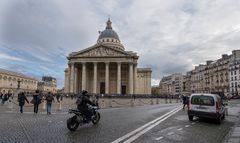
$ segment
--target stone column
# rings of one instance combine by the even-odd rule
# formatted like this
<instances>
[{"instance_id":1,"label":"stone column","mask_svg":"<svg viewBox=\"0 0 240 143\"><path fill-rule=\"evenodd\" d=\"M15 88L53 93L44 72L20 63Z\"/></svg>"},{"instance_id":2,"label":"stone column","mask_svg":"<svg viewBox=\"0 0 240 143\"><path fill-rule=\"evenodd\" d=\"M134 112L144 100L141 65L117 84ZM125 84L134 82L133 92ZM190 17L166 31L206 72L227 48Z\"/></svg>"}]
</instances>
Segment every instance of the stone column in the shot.
<instances>
[{"instance_id":1,"label":"stone column","mask_svg":"<svg viewBox=\"0 0 240 143\"><path fill-rule=\"evenodd\" d=\"M129 94L133 94L133 64L131 63L129 63Z\"/></svg>"},{"instance_id":2,"label":"stone column","mask_svg":"<svg viewBox=\"0 0 240 143\"><path fill-rule=\"evenodd\" d=\"M82 90L86 90L86 63L82 63Z\"/></svg>"},{"instance_id":3,"label":"stone column","mask_svg":"<svg viewBox=\"0 0 240 143\"><path fill-rule=\"evenodd\" d=\"M121 94L121 62L118 62L117 65L117 94Z\"/></svg>"},{"instance_id":4,"label":"stone column","mask_svg":"<svg viewBox=\"0 0 240 143\"><path fill-rule=\"evenodd\" d=\"M94 64L94 69L93 82L93 93L96 94L97 92L97 62L92 63Z\"/></svg>"},{"instance_id":5,"label":"stone column","mask_svg":"<svg viewBox=\"0 0 240 143\"><path fill-rule=\"evenodd\" d=\"M78 91L78 69L75 65L74 70L74 91L77 95Z\"/></svg>"},{"instance_id":6,"label":"stone column","mask_svg":"<svg viewBox=\"0 0 240 143\"><path fill-rule=\"evenodd\" d=\"M71 63L71 68L70 68L71 70L70 77L71 75L70 80L70 93L73 93L74 91L74 63Z\"/></svg>"},{"instance_id":7,"label":"stone column","mask_svg":"<svg viewBox=\"0 0 240 143\"><path fill-rule=\"evenodd\" d=\"M137 65L135 62L134 67L133 71L134 69L133 74L133 90L134 92L132 93L136 94L137 89L136 91L137 87L136 88L137 83Z\"/></svg>"},{"instance_id":8,"label":"stone column","mask_svg":"<svg viewBox=\"0 0 240 143\"><path fill-rule=\"evenodd\" d=\"M108 94L109 94L109 62L105 62L105 93Z\"/></svg>"}]
</instances>

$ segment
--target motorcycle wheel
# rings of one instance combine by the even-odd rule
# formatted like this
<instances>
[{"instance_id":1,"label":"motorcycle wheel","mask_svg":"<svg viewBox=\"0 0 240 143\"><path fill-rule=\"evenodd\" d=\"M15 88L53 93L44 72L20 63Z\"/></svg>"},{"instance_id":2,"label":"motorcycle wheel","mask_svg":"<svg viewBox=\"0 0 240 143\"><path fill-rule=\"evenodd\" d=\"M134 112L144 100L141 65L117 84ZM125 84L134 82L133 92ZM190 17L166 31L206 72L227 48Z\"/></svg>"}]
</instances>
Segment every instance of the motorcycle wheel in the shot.
<instances>
[{"instance_id":1,"label":"motorcycle wheel","mask_svg":"<svg viewBox=\"0 0 240 143\"><path fill-rule=\"evenodd\" d=\"M95 124L97 124L100 120L100 114L101 113L97 112L96 113L92 119L92 123Z\"/></svg>"},{"instance_id":2,"label":"motorcycle wheel","mask_svg":"<svg viewBox=\"0 0 240 143\"><path fill-rule=\"evenodd\" d=\"M79 124L76 120L77 117L75 116L72 117L67 120L67 127L70 131L74 131L78 128Z\"/></svg>"}]
</instances>

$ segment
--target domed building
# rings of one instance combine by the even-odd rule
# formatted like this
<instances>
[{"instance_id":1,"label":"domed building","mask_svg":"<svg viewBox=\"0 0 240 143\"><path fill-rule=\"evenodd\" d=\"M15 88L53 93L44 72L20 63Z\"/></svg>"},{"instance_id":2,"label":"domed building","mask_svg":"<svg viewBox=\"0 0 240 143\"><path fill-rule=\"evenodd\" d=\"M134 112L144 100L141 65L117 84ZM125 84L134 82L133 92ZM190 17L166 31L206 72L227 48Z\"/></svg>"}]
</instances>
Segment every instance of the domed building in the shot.
<instances>
[{"instance_id":1,"label":"domed building","mask_svg":"<svg viewBox=\"0 0 240 143\"><path fill-rule=\"evenodd\" d=\"M65 83L64 92L69 94L78 93L82 90L86 90L90 93L95 94L123 95L128 94L151 94L151 68L137 68L137 65L139 56L134 52L130 51L126 51L119 38L118 34L113 30L112 26L112 22L108 19L105 30L100 33L96 44L90 47L80 51L70 53L68 57L68 68L65 69Z\"/></svg>"}]
</instances>

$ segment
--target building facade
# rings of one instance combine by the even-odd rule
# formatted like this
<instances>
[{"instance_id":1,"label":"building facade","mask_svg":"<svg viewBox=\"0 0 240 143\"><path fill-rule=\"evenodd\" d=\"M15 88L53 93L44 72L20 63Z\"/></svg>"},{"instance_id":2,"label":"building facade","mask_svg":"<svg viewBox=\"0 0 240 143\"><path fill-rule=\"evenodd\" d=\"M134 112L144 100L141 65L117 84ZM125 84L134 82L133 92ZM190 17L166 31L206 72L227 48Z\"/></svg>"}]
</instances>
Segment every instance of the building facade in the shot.
<instances>
[{"instance_id":1,"label":"building facade","mask_svg":"<svg viewBox=\"0 0 240 143\"><path fill-rule=\"evenodd\" d=\"M112 28L110 18L107 22L106 29L100 33L96 44L86 49L76 52L70 53L68 57L68 67L65 71L65 93L78 93L82 90L86 90L90 93L97 94L101 93L102 94L151 94L151 69L147 68L137 68L138 60L139 56L135 52L129 51L125 51L125 47L121 43L119 38L116 32Z\"/></svg>"},{"instance_id":2,"label":"building facade","mask_svg":"<svg viewBox=\"0 0 240 143\"><path fill-rule=\"evenodd\" d=\"M177 73L175 74L171 74L173 75L163 77L160 82L159 85L160 91L160 95L181 95L183 91L183 85L184 77L181 73Z\"/></svg>"},{"instance_id":3,"label":"building facade","mask_svg":"<svg viewBox=\"0 0 240 143\"><path fill-rule=\"evenodd\" d=\"M195 67L195 69L191 71L191 92L194 93L203 93L220 92L224 93L226 96L229 92L229 64L231 56L232 55L228 55L224 54L221 58L215 61L207 61L205 65L200 65Z\"/></svg>"},{"instance_id":4,"label":"building facade","mask_svg":"<svg viewBox=\"0 0 240 143\"><path fill-rule=\"evenodd\" d=\"M230 60L229 67L229 73L230 89L230 94L235 95L239 95L240 89L240 50L236 50L232 51L232 56Z\"/></svg>"},{"instance_id":5,"label":"building facade","mask_svg":"<svg viewBox=\"0 0 240 143\"><path fill-rule=\"evenodd\" d=\"M37 88L37 79L32 78L28 76L24 75L23 74L11 71L2 69L0 69L0 91L3 92L8 93L6 92L12 93L16 93L18 89L27 93L31 93L35 91Z\"/></svg>"},{"instance_id":6,"label":"building facade","mask_svg":"<svg viewBox=\"0 0 240 143\"><path fill-rule=\"evenodd\" d=\"M44 93L49 93L47 92L56 93L57 91L57 82L56 78L49 76L44 76L43 75L42 80L41 82L38 82L38 90L39 90Z\"/></svg>"}]
</instances>

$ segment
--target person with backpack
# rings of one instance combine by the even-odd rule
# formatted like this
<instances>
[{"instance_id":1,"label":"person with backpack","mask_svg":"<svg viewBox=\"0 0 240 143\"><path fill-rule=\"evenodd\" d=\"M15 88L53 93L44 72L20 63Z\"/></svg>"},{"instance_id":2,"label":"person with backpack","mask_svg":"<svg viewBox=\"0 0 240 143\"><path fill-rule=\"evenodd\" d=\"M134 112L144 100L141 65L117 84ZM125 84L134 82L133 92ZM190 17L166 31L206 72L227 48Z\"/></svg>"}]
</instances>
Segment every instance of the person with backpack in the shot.
<instances>
[{"instance_id":1,"label":"person with backpack","mask_svg":"<svg viewBox=\"0 0 240 143\"><path fill-rule=\"evenodd\" d=\"M188 107L188 101L189 97L185 95L183 95L183 109L184 111L186 104Z\"/></svg>"},{"instance_id":2,"label":"person with backpack","mask_svg":"<svg viewBox=\"0 0 240 143\"><path fill-rule=\"evenodd\" d=\"M49 91L46 97L47 105L47 114L51 114L51 110L52 102L54 101L54 97L53 96Z\"/></svg>"},{"instance_id":3,"label":"person with backpack","mask_svg":"<svg viewBox=\"0 0 240 143\"><path fill-rule=\"evenodd\" d=\"M29 102L25 94L23 93L25 92L20 92L18 95L18 100L20 108L20 113L23 113L23 107L25 104L25 100L29 105Z\"/></svg>"},{"instance_id":4,"label":"person with backpack","mask_svg":"<svg viewBox=\"0 0 240 143\"><path fill-rule=\"evenodd\" d=\"M9 94L5 93L5 91L3 91L2 100L2 105L4 105L5 101L9 100L8 99L8 95Z\"/></svg>"},{"instance_id":5,"label":"person with backpack","mask_svg":"<svg viewBox=\"0 0 240 143\"><path fill-rule=\"evenodd\" d=\"M36 113L38 113L38 109L39 105L41 102L40 93L39 95L39 90L36 90L34 94L33 93L33 98L31 102L33 105L34 103L34 113L38 114Z\"/></svg>"}]
</instances>

